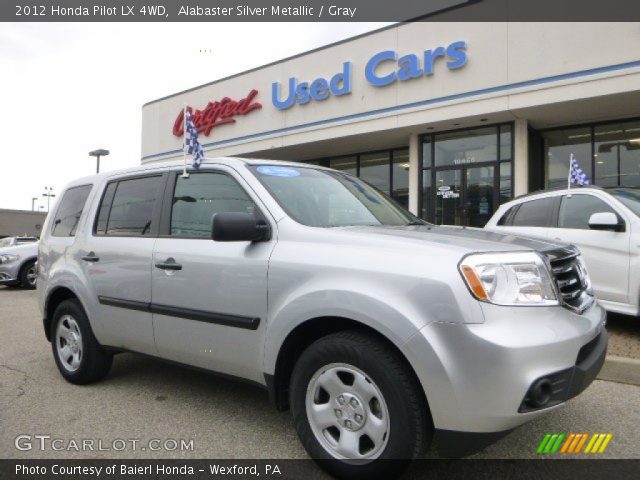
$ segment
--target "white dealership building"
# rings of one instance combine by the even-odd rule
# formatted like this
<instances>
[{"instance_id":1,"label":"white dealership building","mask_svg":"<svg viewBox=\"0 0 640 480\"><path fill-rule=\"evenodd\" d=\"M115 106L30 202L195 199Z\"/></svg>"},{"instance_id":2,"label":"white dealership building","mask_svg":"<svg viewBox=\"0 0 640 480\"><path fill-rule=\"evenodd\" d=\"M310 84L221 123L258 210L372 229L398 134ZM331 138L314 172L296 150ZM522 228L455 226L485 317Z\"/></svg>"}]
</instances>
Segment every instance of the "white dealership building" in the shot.
<instances>
[{"instance_id":1,"label":"white dealership building","mask_svg":"<svg viewBox=\"0 0 640 480\"><path fill-rule=\"evenodd\" d=\"M386 192L424 218L436 223L482 226L501 202L530 191L565 186L571 152L594 184L604 186L640 186L640 25L636 23L416 23L398 24L155 100L143 105L142 164L182 158L182 110L185 103L191 108L207 156L243 156L317 163L353 173Z\"/></svg>"}]
</instances>

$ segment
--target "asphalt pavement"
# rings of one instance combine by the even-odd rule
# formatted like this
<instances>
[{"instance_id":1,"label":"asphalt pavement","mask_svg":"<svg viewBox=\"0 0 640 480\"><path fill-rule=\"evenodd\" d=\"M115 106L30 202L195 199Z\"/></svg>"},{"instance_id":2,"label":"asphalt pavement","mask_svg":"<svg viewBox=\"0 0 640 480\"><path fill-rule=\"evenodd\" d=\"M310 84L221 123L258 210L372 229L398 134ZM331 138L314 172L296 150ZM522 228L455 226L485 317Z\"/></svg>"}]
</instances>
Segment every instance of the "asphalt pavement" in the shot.
<instances>
[{"instance_id":1,"label":"asphalt pavement","mask_svg":"<svg viewBox=\"0 0 640 480\"><path fill-rule=\"evenodd\" d=\"M117 355L108 378L98 383L85 386L75 386L65 382L56 369L49 344L44 337L35 292L0 287L0 458L306 458L306 454L298 441L289 412L276 412L268 401L266 391L254 386L178 367L156 360L129 354ZM521 427L473 457L478 458L535 458L535 451L543 436L549 432L613 433L613 438L601 458L640 458L640 387L597 380L583 394L545 416ZM84 440L93 441L94 450L79 451ZM436 455L431 450L426 457Z\"/></svg>"}]
</instances>

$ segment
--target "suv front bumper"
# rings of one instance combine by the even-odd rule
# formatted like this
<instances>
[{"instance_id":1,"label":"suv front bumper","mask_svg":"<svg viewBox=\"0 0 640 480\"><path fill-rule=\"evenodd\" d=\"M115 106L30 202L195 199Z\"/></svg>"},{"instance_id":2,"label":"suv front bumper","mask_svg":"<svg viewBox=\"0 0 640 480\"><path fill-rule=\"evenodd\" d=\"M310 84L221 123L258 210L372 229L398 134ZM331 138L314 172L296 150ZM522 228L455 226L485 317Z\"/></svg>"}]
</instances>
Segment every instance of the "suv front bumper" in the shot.
<instances>
[{"instance_id":1,"label":"suv front bumper","mask_svg":"<svg viewBox=\"0 0 640 480\"><path fill-rule=\"evenodd\" d=\"M446 456L460 456L493 441L520 425L555 408L584 390L596 377L604 361L607 344L607 334L604 328L607 313L596 303L581 315L561 307L504 307L482 304L485 323L477 324L430 323L406 343L409 358L425 391L436 430L435 442L440 453ZM531 389L542 379L549 379L549 400L541 406L530 403Z\"/></svg>"}]
</instances>

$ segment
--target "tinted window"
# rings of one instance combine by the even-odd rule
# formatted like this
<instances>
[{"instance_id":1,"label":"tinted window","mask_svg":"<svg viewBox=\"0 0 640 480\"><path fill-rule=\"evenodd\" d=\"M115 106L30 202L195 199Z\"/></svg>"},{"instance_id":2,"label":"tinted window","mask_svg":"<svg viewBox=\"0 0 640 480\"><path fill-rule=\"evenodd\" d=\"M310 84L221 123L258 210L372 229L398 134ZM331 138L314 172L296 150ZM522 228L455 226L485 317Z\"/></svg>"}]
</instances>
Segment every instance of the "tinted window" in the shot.
<instances>
[{"instance_id":1,"label":"tinted window","mask_svg":"<svg viewBox=\"0 0 640 480\"><path fill-rule=\"evenodd\" d=\"M160 176L130 179L118 182L108 216L106 231L106 235L150 235L152 224L152 218L154 206L159 194L159 188L162 184Z\"/></svg>"},{"instance_id":2,"label":"tinted window","mask_svg":"<svg viewBox=\"0 0 640 480\"><path fill-rule=\"evenodd\" d=\"M553 209L555 198L553 197L552 197L525 202L519 205L519 207L513 218L512 226L544 227L552 226L553 216Z\"/></svg>"},{"instance_id":3,"label":"tinted window","mask_svg":"<svg viewBox=\"0 0 640 480\"><path fill-rule=\"evenodd\" d=\"M508 209L499 220L496 225L509 225L514 214L517 210L518 209L518 205L517 205Z\"/></svg>"},{"instance_id":4,"label":"tinted window","mask_svg":"<svg viewBox=\"0 0 640 480\"><path fill-rule=\"evenodd\" d=\"M96 233L104 234L106 232L107 222L114 193L118 183L116 182L108 184L99 208L96 224Z\"/></svg>"},{"instance_id":5,"label":"tinted window","mask_svg":"<svg viewBox=\"0 0 640 480\"><path fill-rule=\"evenodd\" d=\"M606 212L616 213L608 204L595 196L583 194L576 194L569 196L563 196L559 213L558 226L562 228L584 229L589 230L588 220L593 213Z\"/></svg>"},{"instance_id":6,"label":"tinted window","mask_svg":"<svg viewBox=\"0 0 640 480\"><path fill-rule=\"evenodd\" d=\"M221 173L192 173L188 178L178 177L174 191L171 221L171 235L201 238L211 238L211 220L214 213L229 212L237 212L254 213L254 203L238 183L228 175Z\"/></svg>"},{"instance_id":7,"label":"tinted window","mask_svg":"<svg viewBox=\"0 0 640 480\"><path fill-rule=\"evenodd\" d=\"M52 228L52 235L61 237L70 236L74 236L78 222L80 218L85 204L92 187L91 185L69 188L63 195L60 205L57 209Z\"/></svg>"}]
</instances>

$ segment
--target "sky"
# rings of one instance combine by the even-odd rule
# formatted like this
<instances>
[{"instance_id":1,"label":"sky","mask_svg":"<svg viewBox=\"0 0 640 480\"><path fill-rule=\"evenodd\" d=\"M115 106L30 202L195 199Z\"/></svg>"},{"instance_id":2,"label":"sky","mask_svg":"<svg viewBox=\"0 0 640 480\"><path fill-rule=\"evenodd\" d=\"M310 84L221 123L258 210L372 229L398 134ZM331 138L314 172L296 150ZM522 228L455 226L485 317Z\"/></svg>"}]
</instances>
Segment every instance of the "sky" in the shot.
<instances>
[{"instance_id":1,"label":"sky","mask_svg":"<svg viewBox=\"0 0 640 480\"><path fill-rule=\"evenodd\" d=\"M46 210L45 187L52 187L55 195L72 179L95 173L95 158L87 156L89 151L105 147L111 154L101 159L101 171L131 167L140 164L141 107L145 102L384 26L380 23L121 23L4 23L0 29L0 176L0 208L31 210L34 196L36 209Z\"/></svg>"}]
</instances>

